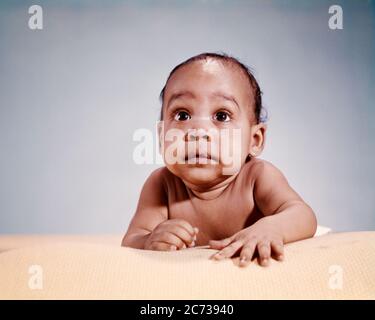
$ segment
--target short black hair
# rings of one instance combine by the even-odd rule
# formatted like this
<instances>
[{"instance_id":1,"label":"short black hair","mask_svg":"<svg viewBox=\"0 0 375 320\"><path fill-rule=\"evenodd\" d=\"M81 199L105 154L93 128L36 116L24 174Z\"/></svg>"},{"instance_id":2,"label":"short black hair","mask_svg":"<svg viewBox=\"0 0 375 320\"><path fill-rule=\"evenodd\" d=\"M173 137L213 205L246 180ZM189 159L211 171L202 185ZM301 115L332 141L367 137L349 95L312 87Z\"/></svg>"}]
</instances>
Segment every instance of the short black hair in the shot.
<instances>
[{"instance_id":1,"label":"short black hair","mask_svg":"<svg viewBox=\"0 0 375 320\"><path fill-rule=\"evenodd\" d=\"M161 91L159 98L163 106L163 104L165 91L168 81L173 74L180 68L193 62L198 61L205 60L209 58L218 60L225 63L229 63L237 66L242 70L244 74L247 78L251 87L254 98L254 103L255 105L254 112L257 124L261 122L267 122L267 113L265 109L262 104L262 92L256 79L253 74L251 68L242 63L238 59L223 52L219 53L206 52L194 56L181 63L174 68L170 73L166 82L166 83ZM163 120L163 108L162 106L160 116L160 120Z\"/></svg>"}]
</instances>

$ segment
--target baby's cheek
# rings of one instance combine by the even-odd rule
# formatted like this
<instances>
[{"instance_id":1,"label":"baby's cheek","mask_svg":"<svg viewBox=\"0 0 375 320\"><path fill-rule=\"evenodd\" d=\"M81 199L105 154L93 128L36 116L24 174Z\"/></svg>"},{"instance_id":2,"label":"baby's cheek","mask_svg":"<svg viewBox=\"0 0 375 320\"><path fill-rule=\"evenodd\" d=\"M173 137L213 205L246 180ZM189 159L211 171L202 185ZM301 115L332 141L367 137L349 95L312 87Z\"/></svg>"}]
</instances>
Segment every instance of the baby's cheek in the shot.
<instances>
[{"instance_id":1,"label":"baby's cheek","mask_svg":"<svg viewBox=\"0 0 375 320\"><path fill-rule=\"evenodd\" d=\"M186 154L184 142L179 139L174 140L176 141L165 141L164 143L164 147L162 151L163 158L166 165L184 164L185 160L185 154Z\"/></svg>"},{"instance_id":2,"label":"baby's cheek","mask_svg":"<svg viewBox=\"0 0 375 320\"><path fill-rule=\"evenodd\" d=\"M240 170L243 161L244 147L241 141L241 132L233 132L230 136L221 138L220 147L220 161L223 167L223 175L229 175L234 174Z\"/></svg>"}]
</instances>

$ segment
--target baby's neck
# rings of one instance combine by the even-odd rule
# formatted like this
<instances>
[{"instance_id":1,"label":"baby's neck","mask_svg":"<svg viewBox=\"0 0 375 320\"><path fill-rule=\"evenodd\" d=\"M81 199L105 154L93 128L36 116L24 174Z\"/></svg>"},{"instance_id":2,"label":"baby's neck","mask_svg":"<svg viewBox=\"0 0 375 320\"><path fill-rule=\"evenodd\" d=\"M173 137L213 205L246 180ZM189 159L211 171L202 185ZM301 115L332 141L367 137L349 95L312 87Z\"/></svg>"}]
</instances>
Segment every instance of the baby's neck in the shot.
<instances>
[{"instance_id":1,"label":"baby's neck","mask_svg":"<svg viewBox=\"0 0 375 320\"><path fill-rule=\"evenodd\" d=\"M183 181L185 185L187 188L188 192L190 192L196 197L202 200L212 200L217 198L223 193L233 180L235 180L238 174L238 173L235 174L231 176L228 176L228 178L218 183L213 183L212 185L206 186L199 185L195 185L184 180Z\"/></svg>"}]
</instances>

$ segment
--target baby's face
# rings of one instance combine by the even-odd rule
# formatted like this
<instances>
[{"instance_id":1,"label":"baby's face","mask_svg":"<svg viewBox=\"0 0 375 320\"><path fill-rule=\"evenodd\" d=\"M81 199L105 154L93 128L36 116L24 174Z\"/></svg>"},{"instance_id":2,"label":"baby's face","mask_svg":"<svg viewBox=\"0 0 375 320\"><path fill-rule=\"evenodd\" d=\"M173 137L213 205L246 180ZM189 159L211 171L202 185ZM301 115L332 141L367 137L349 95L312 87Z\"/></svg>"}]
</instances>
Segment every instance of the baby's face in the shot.
<instances>
[{"instance_id":1,"label":"baby's face","mask_svg":"<svg viewBox=\"0 0 375 320\"><path fill-rule=\"evenodd\" d=\"M182 179L194 185L210 186L219 183L238 171L244 163L249 152L251 133L251 123L254 123L254 101L249 83L238 67L228 66L214 60L209 60L193 62L180 68L170 77L165 90L163 108L164 131L162 137L164 145L162 150L165 163L169 170Z\"/></svg>"}]
</instances>

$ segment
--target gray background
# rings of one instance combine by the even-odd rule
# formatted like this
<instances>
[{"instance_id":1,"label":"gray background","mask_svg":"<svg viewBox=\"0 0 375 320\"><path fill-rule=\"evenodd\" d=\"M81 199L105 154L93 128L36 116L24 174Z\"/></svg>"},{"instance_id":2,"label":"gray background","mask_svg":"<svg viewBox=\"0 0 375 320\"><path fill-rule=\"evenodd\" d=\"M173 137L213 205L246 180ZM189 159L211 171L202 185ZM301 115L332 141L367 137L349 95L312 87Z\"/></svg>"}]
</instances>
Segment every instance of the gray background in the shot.
<instances>
[{"instance_id":1,"label":"gray background","mask_svg":"<svg viewBox=\"0 0 375 320\"><path fill-rule=\"evenodd\" d=\"M264 101L270 115L266 149L262 157L281 169L291 184L315 210L320 224L341 231L375 229L374 147L375 127L374 94L375 46L375 6L373 1L206 1L1 1L0 9L0 233L123 233L133 214L144 179L159 165L135 165L131 155L137 143L131 137L137 128L153 129L159 113L158 95L171 68L191 56L206 51L223 51L233 55L253 68L264 93ZM39 3L44 8L44 30L34 32L28 28L28 6ZM328 7L333 4L340 4L344 11L344 29L333 31L328 28Z\"/></svg>"}]
</instances>

